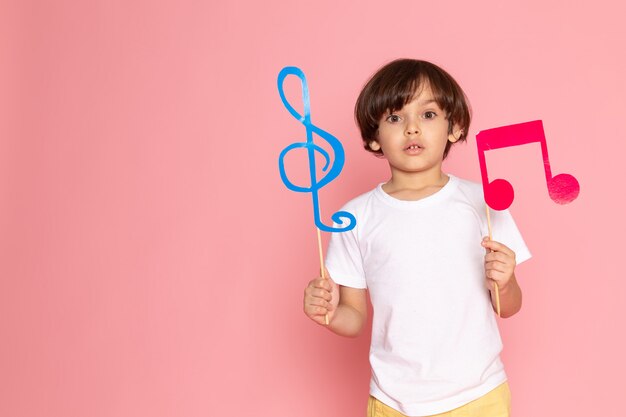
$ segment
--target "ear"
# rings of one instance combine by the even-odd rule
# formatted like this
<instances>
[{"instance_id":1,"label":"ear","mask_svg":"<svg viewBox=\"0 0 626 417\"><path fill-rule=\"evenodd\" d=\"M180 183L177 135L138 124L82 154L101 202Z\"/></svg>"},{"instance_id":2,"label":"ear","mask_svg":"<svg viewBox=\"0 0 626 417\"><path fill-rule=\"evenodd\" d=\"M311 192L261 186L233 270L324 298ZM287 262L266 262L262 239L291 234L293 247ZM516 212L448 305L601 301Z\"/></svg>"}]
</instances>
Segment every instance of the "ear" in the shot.
<instances>
[{"instance_id":1,"label":"ear","mask_svg":"<svg viewBox=\"0 0 626 417\"><path fill-rule=\"evenodd\" d=\"M377 141L373 140L369 142L368 145L371 150L376 152L380 150L381 148L380 144Z\"/></svg>"},{"instance_id":2,"label":"ear","mask_svg":"<svg viewBox=\"0 0 626 417\"><path fill-rule=\"evenodd\" d=\"M454 143L459 140L462 136L464 132L463 133L463 129L460 129L456 124L453 128L452 133L449 134L448 139L450 142Z\"/></svg>"}]
</instances>

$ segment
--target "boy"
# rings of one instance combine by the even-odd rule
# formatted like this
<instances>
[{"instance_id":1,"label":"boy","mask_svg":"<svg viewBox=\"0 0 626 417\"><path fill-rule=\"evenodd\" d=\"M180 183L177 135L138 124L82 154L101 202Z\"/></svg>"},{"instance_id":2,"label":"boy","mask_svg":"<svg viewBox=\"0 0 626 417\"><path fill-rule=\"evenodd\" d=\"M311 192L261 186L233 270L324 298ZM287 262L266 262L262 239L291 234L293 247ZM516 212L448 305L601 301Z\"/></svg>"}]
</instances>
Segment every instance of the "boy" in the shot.
<instances>
[{"instance_id":1,"label":"boy","mask_svg":"<svg viewBox=\"0 0 626 417\"><path fill-rule=\"evenodd\" d=\"M352 231L332 234L326 264L331 279L313 279L305 290L304 311L315 323L324 324L324 315L329 317L328 329L340 335L355 336L361 332L367 313L366 288L369 293L374 312L370 357L372 372L367 416L472 416L481 417L510 416L510 395L503 366L499 356L502 344L494 315L495 295L488 292L498 283L502 318L511 316L521 309L522 294L514 273L515 265L531 257L508 211L492 212L491 220L495 241L484 238L488 231L482 186L441 172L442 163L453 144L466 140L470 122L469 104L461 88L447 72L433 64L423 61L403 59L394 61L381 68L363 88L355 106L355 114L366 150L386 158L392 174L389 181L347 203L343 209L355 215L358 224Z\"/></svg>"}]
</instances>

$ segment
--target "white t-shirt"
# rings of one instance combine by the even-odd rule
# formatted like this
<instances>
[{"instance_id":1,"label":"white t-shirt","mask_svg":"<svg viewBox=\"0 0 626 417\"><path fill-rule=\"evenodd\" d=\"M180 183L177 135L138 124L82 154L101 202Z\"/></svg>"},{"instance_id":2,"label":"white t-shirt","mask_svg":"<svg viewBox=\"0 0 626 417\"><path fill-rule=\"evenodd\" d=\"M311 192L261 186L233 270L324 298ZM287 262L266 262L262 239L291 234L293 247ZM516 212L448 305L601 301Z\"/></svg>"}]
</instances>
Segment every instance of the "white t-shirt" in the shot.
<instances>
[{"instance_id":1,"label":"white t-shirt","mask_svg":"<svg viewBox=\"0 0 626 417\"><path fill-rule=\"evenodd\" d=\"M358 225L351 231L332 234L327 254L326 265L333 280L343 286L368 289L374 311L370 357L372 374L369 393L385 404L409 416L424 416L446 412L479 398L506 380L504 368L499 356L502 344L485 279L484 264L485 249L481 245L482 237L489 235L481 185L449 175L449 182L437 193L416 201L399 200L385 193L381 185L347 203L342 209L355 215ZM530 254L509 212L490 210L493 238L515 251L518 264L530 258Z\"/></svg>"}]
</instances>

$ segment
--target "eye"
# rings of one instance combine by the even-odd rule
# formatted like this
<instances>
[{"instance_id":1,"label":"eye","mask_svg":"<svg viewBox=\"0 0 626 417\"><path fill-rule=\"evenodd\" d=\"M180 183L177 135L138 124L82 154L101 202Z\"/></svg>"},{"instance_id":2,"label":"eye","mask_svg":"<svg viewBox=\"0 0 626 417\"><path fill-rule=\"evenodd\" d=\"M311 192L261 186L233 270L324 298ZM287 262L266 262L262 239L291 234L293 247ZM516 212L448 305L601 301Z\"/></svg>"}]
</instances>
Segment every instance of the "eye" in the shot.
<instances>
[{"instance_id":1,"label":"eye","mask_svg":"<svg viewBox=\"0 0 626 417\"><path fill-rule=\"evenodd\" d=\"M395 114L390 114L392 115L387 116L385 120L391 123L396 123L400 121L401 120L400 116L399 116Z\"/></svg>"},{"instance_id":2,"label":"eye","mask_svg":"<svg viewBox=\"0 0 626 417\"><path fill-rule=\"evenodd\" d=\"M432 111L428 111L424 113L422 117L425 119L433 119L438 115L434 112Z\"/></svg>"}]
</instances>

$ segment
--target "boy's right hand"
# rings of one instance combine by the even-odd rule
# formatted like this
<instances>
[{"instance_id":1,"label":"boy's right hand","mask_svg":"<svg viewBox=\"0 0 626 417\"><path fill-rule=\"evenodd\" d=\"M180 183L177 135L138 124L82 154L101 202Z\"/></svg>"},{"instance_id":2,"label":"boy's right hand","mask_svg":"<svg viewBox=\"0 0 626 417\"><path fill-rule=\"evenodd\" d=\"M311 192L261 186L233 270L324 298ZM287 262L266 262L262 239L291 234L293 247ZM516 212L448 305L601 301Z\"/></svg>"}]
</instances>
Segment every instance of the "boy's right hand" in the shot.
<instances>
[{"instance_id":1,"label":"boy's right hand","mask_svg":"<svg viewBox=\"0 0 626 417\"><path fill-rule=\"evenodd\" d=\"M325 316L328 315L328 321L331 321L339 303L340 294L339 289L339 285L334 282L326 271L326 279L318 277L310 281L304 292L304 312L310 319L321 325L325 325Z\"/></svg>"}]
</instances>

